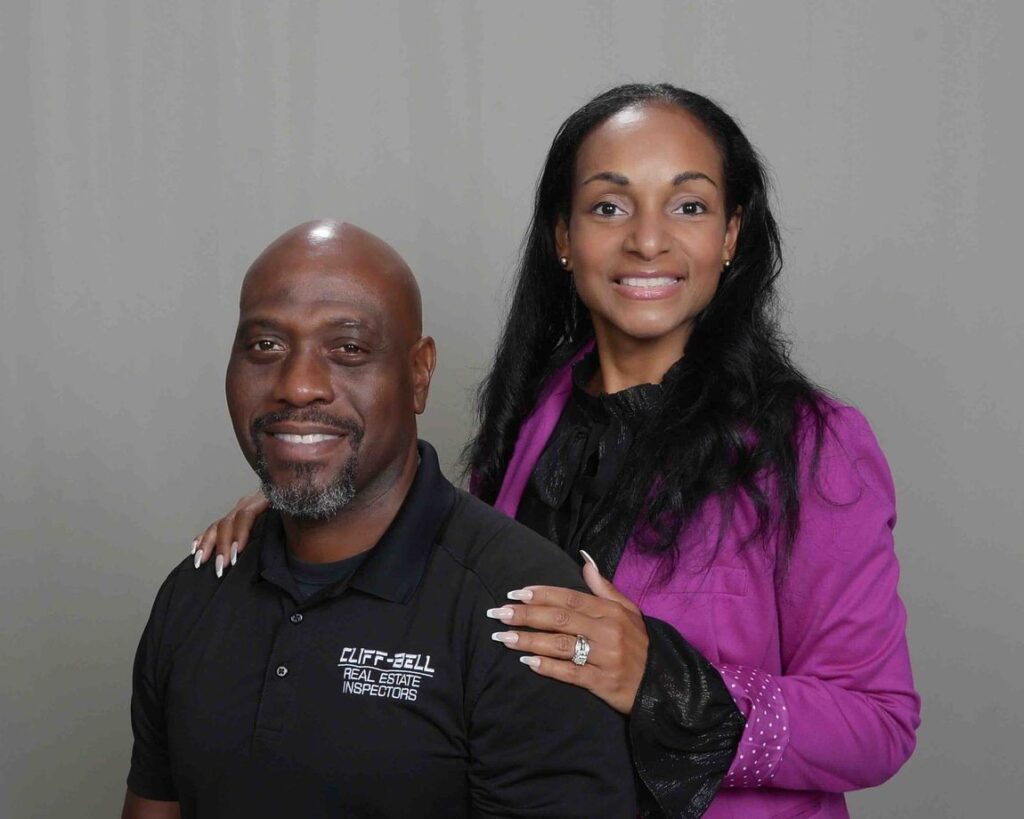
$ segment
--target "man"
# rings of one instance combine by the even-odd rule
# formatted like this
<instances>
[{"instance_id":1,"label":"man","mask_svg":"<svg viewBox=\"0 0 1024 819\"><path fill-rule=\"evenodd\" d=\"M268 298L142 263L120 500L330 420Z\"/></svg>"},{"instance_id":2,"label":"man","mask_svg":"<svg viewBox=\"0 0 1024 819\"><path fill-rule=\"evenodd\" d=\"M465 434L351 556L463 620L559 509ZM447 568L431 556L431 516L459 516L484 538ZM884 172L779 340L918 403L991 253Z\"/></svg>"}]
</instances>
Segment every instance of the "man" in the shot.
<instances>
[{"instance_id":1,"label":"man","mask_svg":"<svg viewBox=\"0 0 1024 819\"><path fill-rule=\"evenodd\" d=\"M623 722L613 711L582 689L523 672L514 654L492 640L485 610L503 604L505 592L532 582L581 588L575 565L552 545L446 482L430 445L417 441L415 416L423 412L435 361L434 340L421 335L420 301L415 279L401 258L383 241L351 225L323 220L298 226L271 244L249 269L242 286L239 323L227 373L227 399L236 436L272 504L235 568L220 582L211 567L195 572L190 558L169 575L158 595L137 652L132 701L134 747L123 816L133 819L179 816L634 816L633 785Z\"/></svg>"}]
</instances>

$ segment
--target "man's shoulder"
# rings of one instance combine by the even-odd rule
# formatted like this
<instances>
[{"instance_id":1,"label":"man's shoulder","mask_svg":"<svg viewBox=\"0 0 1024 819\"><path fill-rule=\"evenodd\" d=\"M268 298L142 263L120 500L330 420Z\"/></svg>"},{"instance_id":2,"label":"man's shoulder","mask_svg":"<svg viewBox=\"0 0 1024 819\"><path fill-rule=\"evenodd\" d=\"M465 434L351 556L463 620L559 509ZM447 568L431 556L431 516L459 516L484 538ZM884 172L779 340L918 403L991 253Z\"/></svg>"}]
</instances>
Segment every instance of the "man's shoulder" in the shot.
<instances>
[{"instance_id":1,"label":"man's shoulder","mask_svg":"<svg viewBox=\"0 0 1024 819\"><path fill-rule=\"evenodd\" d=\"M164 607L188 607L207 598L216 591L216 584L209 582L214 575L212 560L199 568L195 567L193 555L189 555L171 569L163 581L156 595L155 604Z\"/></svg>"},{"instance_id":2,"label":"man's shoulder","mask_svg":"<svg viewBox=\"0 0 1024 819\"><path fill-rule=\"evenodd\" d=\"M524 585L547 585L583 588L579 566L561 549L532 530L462 490L456 490L456 499L451 513L439 536L439 545L455 561L478 577L483 584L503 597L506 591Z\"/></svg>"},{"instance_id":3,"label":"man's shoulder","mask_svg":"<svg viewBox=\"0 0 1024 819\"><path fill-rule=\"evenodd\" d=\"M172 569L162 583L155 597L148 626L160 635L160 642L174 644L191 631L218 593L230 581L231 575L226 575L223 580L217 578L212 559L197 569L194 564L194 558L190 554ZM255 559L258 549L250 547L245 554L239 556L239 564L245 559ZM234 583L242 579L236 577Z\"/></svg>"}]
</instances>

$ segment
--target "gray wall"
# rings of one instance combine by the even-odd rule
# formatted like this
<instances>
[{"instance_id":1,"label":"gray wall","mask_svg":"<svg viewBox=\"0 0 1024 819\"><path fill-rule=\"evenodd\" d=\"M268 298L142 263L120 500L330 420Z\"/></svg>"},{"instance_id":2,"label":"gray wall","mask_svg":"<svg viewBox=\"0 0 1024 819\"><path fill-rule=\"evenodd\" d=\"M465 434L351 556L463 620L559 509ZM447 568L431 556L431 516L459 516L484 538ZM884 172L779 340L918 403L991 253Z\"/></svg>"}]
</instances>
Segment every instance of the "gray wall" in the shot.
<instances>
[{"instance_id":1,"label":"gray wall","mask_svg":"<svg viewBox=\"0 0 1024 819\"><path fill-rule=\"evenodd\" d=\"M121 800L130 744L127 709L131 657L155 590L200 527L254 485L229 429L221 388L240 275L255 252L280 231L311 216L341 215L389 238L419 273L441 361L423 430L450 465L471 426L469 394L485 368L540 162L559 121L591 94L624 80L666 79L711 94L737 115L774 168L788 247L787 297L797 356L813 376L867 412L891 460L901 501L898 543L917 680L925 702L917 755L890 784L850 799L857 815L921 817L1003 816L1022 801L1020 736L1024 725L1021 470L1024 447L1019 239L1021 208L1020 14L1011 2L730 2L391 3L7 2L0 16L0 209L0 605L0 816L112 816Z\"/></svg>"}]
</instances>

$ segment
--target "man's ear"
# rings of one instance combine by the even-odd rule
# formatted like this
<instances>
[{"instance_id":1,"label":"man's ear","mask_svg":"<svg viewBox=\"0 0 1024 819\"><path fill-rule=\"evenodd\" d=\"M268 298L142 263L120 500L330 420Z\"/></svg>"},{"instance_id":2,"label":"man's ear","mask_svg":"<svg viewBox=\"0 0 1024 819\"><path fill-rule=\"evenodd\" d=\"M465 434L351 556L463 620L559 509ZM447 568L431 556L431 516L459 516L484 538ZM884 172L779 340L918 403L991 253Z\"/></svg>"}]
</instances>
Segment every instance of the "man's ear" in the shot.
<instances>
[{"instance_id":1,"label":"man's ear","mask_svg":"<svg viewBox=\"0 0 1024 819\"><path fill-rule=\"evenodd\" d=\"M566 270L571 270L572 266L572 262L571 243L569 237L569 227L566 219L560 216L556 222L554 229L554 237L556 249L559 259L565 259L568 261L563 266Z\"/></svg>"},{"instance_id":2,"label":"man's ear","mask_svg":"<svg viewBox=\"0 0 1024 819\"><path fill-rule=\"evenodd\" d=\"M428 336L423 336L415 342L410 351L410 361L412 373L413 388L414 410L417 415L421 414L425 411L431 379L436 363L436 347L433 338Z\"/></svg>"}]
</instances>

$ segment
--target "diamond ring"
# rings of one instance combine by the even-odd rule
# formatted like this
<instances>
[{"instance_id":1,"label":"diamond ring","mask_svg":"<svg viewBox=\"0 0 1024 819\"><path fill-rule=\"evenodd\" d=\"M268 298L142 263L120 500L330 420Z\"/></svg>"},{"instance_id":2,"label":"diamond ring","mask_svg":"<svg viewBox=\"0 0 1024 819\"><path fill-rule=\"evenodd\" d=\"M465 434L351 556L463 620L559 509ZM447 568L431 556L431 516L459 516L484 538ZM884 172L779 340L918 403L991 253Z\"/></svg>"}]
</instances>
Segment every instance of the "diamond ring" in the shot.
<instances>
[{"instance_id":1,"label":"diamond ring","mask_svg":"<svg viewBox=\"0 0 1024 819\"><path fill-rule=\"evenodd\" d=\"M586 664L591 648L589 641L584 635L577 635L574 654L571 661L578 666L582 666Z\"/></svg>"}]
</instances>

